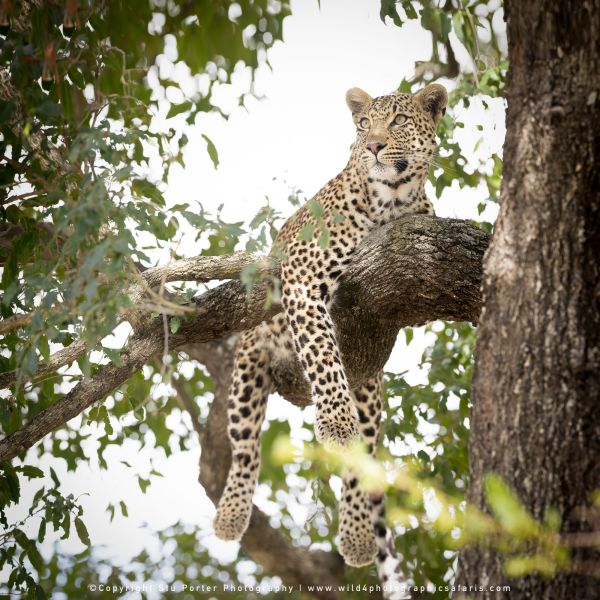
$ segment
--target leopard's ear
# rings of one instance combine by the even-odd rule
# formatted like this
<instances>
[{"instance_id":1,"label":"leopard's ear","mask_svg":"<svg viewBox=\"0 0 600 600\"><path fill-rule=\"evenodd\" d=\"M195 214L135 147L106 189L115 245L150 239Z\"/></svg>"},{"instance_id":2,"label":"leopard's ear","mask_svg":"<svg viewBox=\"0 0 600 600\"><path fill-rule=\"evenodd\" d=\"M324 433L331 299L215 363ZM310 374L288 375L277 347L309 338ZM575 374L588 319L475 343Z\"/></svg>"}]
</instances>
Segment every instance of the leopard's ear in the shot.
<instances>
[{"instance_id":1,"label":"leopard's ear","mask_svg":"<svg viewBox=\"0 0 600 600\"><path fill-rule=\"evenodd\" d=\"M359 88L354 87L347 91L346 96L346 102L353 115L366 112L367 108L371 104L372 100L371 96Z\"/></svg>"},{"instance_id":2,"label":"leopard's ear","mask_svg":"<svg viewBox=\"0 0 600 600\"><path fill-rule=\"evenodd\" d=\"M436 125L437 125L444 115L448 101L448 95L446 90L442 85L433 83L427 86L416 94L415 98L423 110L429 114Z\"/></svg>"}]
</instances>

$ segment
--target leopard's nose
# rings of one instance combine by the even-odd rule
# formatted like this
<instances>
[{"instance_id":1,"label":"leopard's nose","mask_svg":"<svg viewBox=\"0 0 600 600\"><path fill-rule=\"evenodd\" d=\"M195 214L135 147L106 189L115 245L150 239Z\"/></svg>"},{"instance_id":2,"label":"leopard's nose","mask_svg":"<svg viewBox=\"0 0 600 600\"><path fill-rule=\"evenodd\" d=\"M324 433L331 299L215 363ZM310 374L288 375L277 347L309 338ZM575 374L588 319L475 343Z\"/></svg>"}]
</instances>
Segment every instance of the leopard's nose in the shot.
<instances>
[{"instance_id":1,"label":"leopard's nose","mask_svg":"<svg viewBox=\"0 0 600 600\"><path fill-rule=\"evenodd\" d=\"M378 152L384 148L386 144L380 143L372 143L367 146L369 150L373 153L373 155L377 156Z\"/></svg>"}]
</instances>

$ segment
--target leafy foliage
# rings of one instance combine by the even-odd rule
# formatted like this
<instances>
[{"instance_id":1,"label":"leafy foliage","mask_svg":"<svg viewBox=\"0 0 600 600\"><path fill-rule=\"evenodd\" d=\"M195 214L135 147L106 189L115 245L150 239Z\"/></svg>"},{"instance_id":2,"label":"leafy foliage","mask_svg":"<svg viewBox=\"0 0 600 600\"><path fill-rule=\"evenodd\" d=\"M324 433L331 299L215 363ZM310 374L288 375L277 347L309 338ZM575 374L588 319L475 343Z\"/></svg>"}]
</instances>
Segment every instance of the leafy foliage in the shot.
<instances>
[{"instance_id":1,"label":"leafy foliage","mask_svg":"<svg viewBox=\"0 0 600 600\"><path fill-rule=\"evenodd\" d=\"M10 396L0 400L0 424L7 435L46 408L81 378L92 376L100 363L119 355L101 342L117 326L130 302L126 290L140 270L151 264L162 248L169 246L174 257L180 228L186 219L208 242L207 254L227 253L233 249L241 230L183 204L167 209L162 196L171 165L183 164L182 151L188 141L180 128L156 128L157 118L181 118L192 124L200 112L217 111L212 99L214 90L228 83L235 68L245 68L251 75L265 60L265 50L281 37L282 20L289 12L288 1L253 0L202 2L147 0L108 2L33 2L3 3L0 66L0 194L2 290L0 310L3 319L25 315L22 325L3 334L0 372L17 370L18 378ZM183 450L190 445L186 435L176 436L166 424L167 416L177 410L173 396L154 399L153 365L129 380L125 394L117 392L108 403L95 408L82 421L105 429L96 451L101 468L109 467L102 456L109 445L119 445L125 437L148 444L146 432L152 430L154 446L169 454L174 444ZM29 565L37 570L40 582L45 571L34 542L7 520L5 509L19 501L19 479L32 476L36 467L5 465L0 486L0 514L8 531L3 538L2 566L13 565L9 587L41 595L44 590L30 578ZM71 471L85 456L86 427L67 426L35 451L63 458ZM88 351L67 374L25 385L51 353L71 345L77 338L87 342ZM70 515L76 505L60 496L58 479L52 491L43 491L46 520L69 537ZM199 368L187 385L210 390L208 379ZM181 85L178 70L196 76L194 89ZM218 151L208 136L204 136L211 159L218 165ZM72 520L80 537L88 539L79 514ZM31 509L36 512L41 499L36 496Z\"/></svg>"},{"instance_id":2,"label":"leafy foliage","mask_svg":"<svg viewBox=\"0 0 600 600\"><path fill-rule=\"evenodd\" d=\"M28 479L42 478L44 474L39 468L31 466L12 467L9 463L1 466L0 485L0 520L5 528L4 533L0 534L0 570L10 569L10 575L7 584L8 588L37 599L46 598L46 592L39 582L46 570L46 564L37 546L45 541L47 528L51 527L54 532L62 532L61 539L69 538L72 523L80 540L89 547L90 541L87 529L81 517L83 511L73 496L63 497L58 488L60 484L53 469L50 470L54 486L47 490L44 486L39 488L34 496L26 517L16 524L9 525L4 507L19 501L20 497L19 475ZM34 518L40 520L36 538L31 538L22 530L23 525ZM30 572L32 568L38 574L37 581Z\"/></svg>"},{"instance_id":3,"label":"leafy foliage","mask_svg":"<svg viewBox=\"0 0 600 600\"><path fill-rule=\"evenodd\" d=\"M1 182L3 230L11 242L1 250L3 299L0 308L3 318L23 312L33 315L28 328L4 337L9 354L2 357L2 370L19 368L31 376L41 360L48 360L50 343L69 345L77 333L92 347L113 330L128 301L124 288L140 267L148 263L153 250L176 241L182 216L201 231L207 227L184 204L167 210L161 195L172 163L181 163L186 136L174 128L156 133L155 118L170 103L167 119L185 113L187 123L193 123L198 112L216 110L211 101L214 88L227 83L236 64L255 70L266 48L281 36L281 21L288 11L287 4L261 1L195 3L139 1L132 2L44 4L24 2L10 14L10 27L2 44L3 102L0 150L4 164ZM201 75L195 90L182 89L175 72L182 68ZM148 165L157 155L162 163L162 179L150 180ZM218 164L217 149L205 135L212 162Z\"/></svg>"}]
</instances>

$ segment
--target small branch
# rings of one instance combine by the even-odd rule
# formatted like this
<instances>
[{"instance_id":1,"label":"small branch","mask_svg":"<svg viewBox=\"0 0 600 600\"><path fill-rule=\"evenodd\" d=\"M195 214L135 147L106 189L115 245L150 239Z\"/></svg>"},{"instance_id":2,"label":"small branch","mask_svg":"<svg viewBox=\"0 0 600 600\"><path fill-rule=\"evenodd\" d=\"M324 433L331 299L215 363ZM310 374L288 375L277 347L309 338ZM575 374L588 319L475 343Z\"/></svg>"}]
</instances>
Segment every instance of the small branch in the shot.
<instances>
[{"instance_id":1,"label":"small branch","mask_svg":"<svg viewBox=\"0 0 600 600\"><path fill-rule=\"evenodd\" d=\"M95 376L79 383L66 395L36 416L23 427L0 441L0 463L11 459L26 450L53 430L75 417L99 399L104 397L125 381L152 358L155 350L152 340L136 340L122 356L122 362L120 366L111 363L100 368Z\"/></svg>"},{"instance_id":2,"label":"small branch","mask_svg":"<svg viewBox=\"0 0 600 600\"><path fill-rule=\"evenodd\" d=\"M440 63L437 49L438 39L432 30L431 33L433 51L430 60L422 63L415 63L415 73L409 82L412 84L423 82L428 71L431 72L434 79L445 77L452 80L460 74L460 67L456 58L452 47L449 38L444 41L443 45L446 52L446 63ZM442 8L447 13L451 14L454 9L452 4L452 0L447 0Z\"/></svg>"},{"instance_id":3,"label":"small branch","mask_svg":"<svg viewBox=\"0 0 600 600\"><path fill-rule=\"evenodd\" d=\"M450 42L448 41L444 43L447 56L447 63L432 60L415 64L415 74L410 80L411 84L423 82L427 73L431 72L434 80L443 77L450 79L457 77L459 73L459 66Z\"/></svg>"},{"instance_id":4,"label":"small branch","mask_svg":"<svg viewBox=\"0 0 600 600\"><path fill-rule=\"evenodd\" d=\"M82 340L78 340L69 346L53 354L47 363L41 364L35 374L31 375L16 370L0 374L0 389L6 388L12 385L18 380L20 374L20 382L25 383L29 381L38 381L80 358L87 352L88 348L86 343Z\"/></svg>"},{"instance_id":5,"label":"small branch","mask_svg":"<svg viewBox=\"0 0 600 600\"><path fill-rule=\"evenodd\" d=\"M269 262L266 257L245 252L237 252L230 255L222 256L202 256L174 261L162 267L154 267L146 270L141 275L146 283L151 287L159 286L162 282L167 283L178 281L184 281L207 282L213 280L224 280L238 278L242 270L247 266L257 263L261 264L259 271L263 272L269 269Z\"/></svg>"},{"instance_id":6,"label":"small branch","mask_svg":"<svg viewBox=\"0 0 600 600\"><path fill-rule=\"evenodd\" d=\"M81 382L68 393L35 417L21 429L0 440L0 462L8 461L28 449L50 432L64 424L113 391L144 365L161 354L164 347L163 324L160 316L150 322L128 345L121 353L118 365L112 363L102 366L92 378ZM170 348L175 349L185 344L206 342L224 337L234 331L254 326L280 311L280 307L273 305L266 309L267 289L265 284L258 284L248 296L240 282L230 282L207 292L197 300L197 314L205 317L201 323L197 318L184 322L176 334L168 336ZM223 300L229 306L221 313Z\"/></svg>"},{"instance_id":7,"label":"small branch","mask_svg":"<svg viewBox=\"0 0 600 600\"><path fill-rule=\"evenodd\" d=\"M30 324L32 320L35 313L26 313L22 314L18 314L5 319L0 320L0 335L3 335L13 330L21 327L25 327Z\"/></svg>"}]
</instances>

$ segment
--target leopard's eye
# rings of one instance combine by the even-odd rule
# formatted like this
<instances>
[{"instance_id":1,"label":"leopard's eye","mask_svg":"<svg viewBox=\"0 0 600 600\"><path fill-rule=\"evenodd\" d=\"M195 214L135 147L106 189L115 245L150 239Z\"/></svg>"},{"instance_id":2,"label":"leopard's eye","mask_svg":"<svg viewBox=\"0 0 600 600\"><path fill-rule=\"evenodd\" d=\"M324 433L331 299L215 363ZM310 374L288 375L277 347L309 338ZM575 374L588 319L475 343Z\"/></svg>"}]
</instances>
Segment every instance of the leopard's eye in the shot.
<instances>
[{"instance_id":1,"label":"leopard's eye","mask_svg":"<svg viewBox=\"0 0 600 600\"><path fill-rule=\"evenodd\" d=\"M407 117L405 115L399 114L398 113L392 122L392 126L393 125L397 126L402 125L407 121Z\"/></svg>"},{"instance_id":2,"label":"leopard's eye","mask_svg":"<svg viewBox=\"0 0 600 600\"><path fill-rule=\"evenodd\" d=\"M359 128L365 130L369 128L370 126L370 121L368 118L364 117L359 122Z\"/></svg>"}]
</instances>

